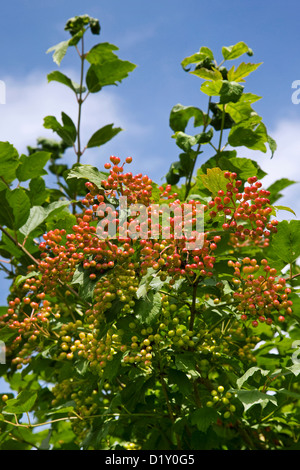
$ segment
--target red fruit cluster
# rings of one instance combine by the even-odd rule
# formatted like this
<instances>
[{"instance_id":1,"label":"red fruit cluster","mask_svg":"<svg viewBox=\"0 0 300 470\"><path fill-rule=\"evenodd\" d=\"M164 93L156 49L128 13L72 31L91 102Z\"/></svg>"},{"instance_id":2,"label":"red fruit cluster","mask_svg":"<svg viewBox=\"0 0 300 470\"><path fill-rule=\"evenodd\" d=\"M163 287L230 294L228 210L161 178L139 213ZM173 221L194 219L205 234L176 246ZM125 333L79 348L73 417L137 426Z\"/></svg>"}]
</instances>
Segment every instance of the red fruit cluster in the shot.
<instances>
[{"instance_id":1,"label":"red fruit cluster","mask_svg":"<svg viewBox=\"0 0 300 470\"><path fill-rule=\"evenodd\" d=\"M212 276L216 260L215 253L222 236L212 232L199 233L201 244L192 250L187 248L187 241L194 238L197 218L204 209L199 201L189 201L186 216L191 236L176 237L183 221L174 210L170 212L167 229L159 222L153 222L151 210L162 210L153 208L156 201L166 201L166 205L172 209L176 207L184 212L183 205L169 185L159 188L159 193L153 198L153 183L149 177L124 172L124 164L132 162L129 156L121 166L119 157L112 156L105 168L110 170L109 175L100 188L90 182L86 183L87 193L82 200L83 212L76 215L76 222L69 234L64 230L54 229L43 235L43 241L39 244L40 258L38 266L30 266L23 285L16 286L6 314L0 318L0 327L8 327L15 333L6 352L15 356L12 363L19 367L28 362L33 352L49 340L56 345L56 358L72 360L75 356L87 359L94 371L100 374L116 352L132 351L131 345L123 344L119 331L110 332L103 336L101 332L107 321L107 315L114 315L115 308L118 315L134 315L136 293L142 277L151 268L155 270L162 281L172 289L178 280L186 279L190 284ZM209 204L211 217L216 217L217 212L224 214L224 230L233 229L235 237L241 242L249 240L266 245L268 233L276 230L276 222L268 222L270 213L268 194L253 177L248 180L249 185L240 193L241 183L235 174L227 172L227 192L220 190L217 197ZM250 315L254 322L261 321L269 323L276 313L279 321L283 321L284 314L291 314L291 302L287 298L289 291L280 279L276 281L276 273L263 261L258 265L256 261L245 258L241 263L232 263L235 269L234 283L238 288L234 295L243 320ZM143 233L145 223L147 237L132 238L126 233L121 236L117 221L119 216L118 200L122 196L126 196L129 204L141 204L148 209L146 220L137 227ZM99 225L99 207L109 207L112 223L116 223L118 230L114 239L102 239L97 232ZM92 284L93 299L89 302L81 302L77 289L76 279L83 276ZM141 362L147 364L152 352L142 345L146 352ZM80 321L72 309L79 299ZM56 323L59 318L69 318L67 323L58 328ZM129 228L135 219L129 214L125 226ZM150 238L154 228L158 237Z\"/></svg>"},{"instance_id":2,"label":"red fruit cluster","mask_svg":"<svg viewBox=\"0 0 300 470\"><path fill-rule=\"evenodd\" d=\"M237 173L224 172L224 177L230 181L226 185L227 191L219 190L217 195L213 200L208 203L210 217L214 218L221 214L225 218L222 226L223 230L227 231L229 230L233 232L233 241L237 244L249 239L265 247L269 245L269 235L276 232L278 221L274 220L270 221L270 217L272 210L268 197L270 193L269 191L262 189L262 183L257 181L257 177L250 177L247 181L249 185L243 187L242 181L237 179Z\"/></svg>"},{"instance_id":3,"label":"red fruit cluster","mask_svg":"<svg viewBox=\"0 0 300 470\"><path fill-rule=\"evenodd\" d=\"M292 290L286 286L286 281L283 277L278 277L276 269L269 266L267 259L262 259L259 264L255 258L244 257L240 262L229 261L228 265L234 268L234 273L233 284L238 288L237 292L234 292L233 297L238 301L237 308L241 314L241 319L245 321L250 318L254 327L258 326L259 322L265 322L271 325L274 319L280 322L285 322L285 315L291 315L293 302L287 298Z\"/></svg>"},{"instance_id":4,"label":"red fruit cluster","mask_svg":"<svg viewBox=\"0 0 300 470\"><path fill-rule=\"evenodd\" d=\"M49 335L48 331L49 319L51 312L50 301L44 300L45 294L41 290L41 284L39 280L34 278L28 278L21 291L21 300L17 297L10 301L7 313L0 317L0 328L8 327L14 334L9 345L7 345L6 352L7 356L13 355L12 364L18 368L29 363L32 353L37 347L41 338Z\"/></svg>"},{"instance_id":5,"label":"red fruit cluster","mask_svg":"<svg viewBox=\"0 0 300 470\"><path fill-rule=\"evenodd\" d=\"M112 155L110 158L111 163L105 164L105 168L110 170L110 174L105 181L103 181L102 185L108 196L117 193L119 195L127 197L128 203L133 204L137 202L145 205L149 205L152 192L152 180L146 175L138 174L134 176L129 172L124 173L124 163L120 166L120 158ZM125 161L128 165L132 161L131 157L127 157Z\"/></svg>"}]
</instances>

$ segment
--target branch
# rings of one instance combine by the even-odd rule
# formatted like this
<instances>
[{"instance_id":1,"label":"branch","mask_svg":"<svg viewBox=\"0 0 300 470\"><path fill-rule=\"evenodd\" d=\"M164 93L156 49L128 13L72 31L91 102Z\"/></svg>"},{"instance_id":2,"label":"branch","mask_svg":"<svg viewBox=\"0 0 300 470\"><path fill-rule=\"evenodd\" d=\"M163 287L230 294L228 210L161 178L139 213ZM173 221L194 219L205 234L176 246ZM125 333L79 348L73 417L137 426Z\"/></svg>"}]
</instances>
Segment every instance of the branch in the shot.
<instances>
[{"instance_id":1,"label":"branch","mask_svg":"<svg viewBox=\"0 0 300 470\"><path fill-rule=\"evenodd\" d=\"M10 236L9 232L0 225L0 229L17 247L25 254L26 254L35 265L39 266L40 262L21 244L11 235ZM58 279L59 284L64 287L66 288L82 301L81 297L76 290L75 290L69 285ZM85 301L83 302L89 306L92 306L87 302Z\"/></svg>"}]
</instances>

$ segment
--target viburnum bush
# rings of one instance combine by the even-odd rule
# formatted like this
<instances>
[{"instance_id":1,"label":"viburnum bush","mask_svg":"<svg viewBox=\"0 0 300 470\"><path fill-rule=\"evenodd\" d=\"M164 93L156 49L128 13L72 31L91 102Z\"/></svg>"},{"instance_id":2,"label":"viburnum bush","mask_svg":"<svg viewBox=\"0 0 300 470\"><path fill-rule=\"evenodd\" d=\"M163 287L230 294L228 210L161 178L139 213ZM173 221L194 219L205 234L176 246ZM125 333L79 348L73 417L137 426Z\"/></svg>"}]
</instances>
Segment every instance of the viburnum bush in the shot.
<instances>
[{"instance_id":1,"label":"viburnum bush","mask_svg":"<svg viewBox=\"0 0 300 470\"><path fill-rule=\"evenodd\" d=\"M171 165L162 185L157 184L147 175L130 172L131 156L109 156L98 168L81 162L81 155L90 148L102 146L122 130L109 124L96 131L84 147L80 132L82 109L88 96L123 81L136 65L118 58L116 45L101 42L85 52L84 39L87 33L100 34L100 25L97 19L84 15L69 19L65 28L71 37L50 49L58 66L69 49L77 51L80 63L80 85L58 70L48 74L49 82L56 81L72 90L78 105L77 126L69 115L61 113L62 124L53 116L46 116L44 126L57 134L60 140L39 139L35 148L28 147L28 155L19 155L11 143L0 142L0 191L1 266L11 281L7 304L0 309L0 339L4 348L5 361L0 365L1 376L10 385L11 393L3 394L0 407L0 449L171 450L248 450L299 449L300 403L298 347L300 342L298 285L299 281L300 229L298 219L277 221L277 211L293 209L275 205L284 188L294 183L284 177L265 189L263 179L266 174L255 161L237 155L237 149L244 147L273 156L276 146L261 118L251 107L260 97L244 90L245 78L261 64L241 62L237 67L231 63L244 55L253 56L252 50L243 42L222 49L222 61L218 64L211 50L205 47L182 61L183 70L202 79L201 91L208 96L207 113L194 106L175 105L168 116L173 138L180 150L179 159ZM73 148L76 160L70 169L62 160L65 152ZM46 186L48 171L57 177L57 187ZM200 133L189 135L187 130L201 127Z\"/></svg>"}]
</instances>

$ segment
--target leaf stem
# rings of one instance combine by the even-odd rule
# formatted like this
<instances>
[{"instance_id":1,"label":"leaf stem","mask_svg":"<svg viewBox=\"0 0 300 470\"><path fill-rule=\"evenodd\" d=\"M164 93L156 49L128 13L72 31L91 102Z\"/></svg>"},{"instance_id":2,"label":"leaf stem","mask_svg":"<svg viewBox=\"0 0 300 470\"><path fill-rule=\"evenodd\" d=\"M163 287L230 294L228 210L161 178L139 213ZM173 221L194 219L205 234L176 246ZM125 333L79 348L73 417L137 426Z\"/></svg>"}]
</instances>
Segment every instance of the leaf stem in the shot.
<instances>
[{"instance_id":1,"label":"leaf stem","mask_svg":"<svg viewBox=\"0 0 300 470\"><path fill-rule=\"evenodd\" d=\"M187 178L186 186L185 195L184 199L186 200L190 192L191 188L191 183L195 167L197 159L198 156L200 152L201 144L199 143L197 147L196 154L194 160L193 165L189 174ZM206 132L205 131L208 125L209 109L211 101L211 97L209 97L208 106L207 115L204 119L203 129L202 132Z\"/></svg>"},{"instance_id":2,"label":"leaf stem","mask_svg":"<svg viewBox=\"0 0 300 470\"><path fill-rule=\"evenodd\" d=\"M82 35L81 44L82 47L80 56L81 62L80 83L79 93L79 97L77 98L78 104L78 110L77 131L77 163L80 163L80 159L82 155L81 146L80 128L81 124L82 104L83 104L82 93L83 82L84 70L84 62L85 58L84 53L84 38Z\"/></svg>"},{"instance_id":3,"label":"leaf stem","mask_svg":"<svg viewBox=\"0 0 300 470\"><path fill-rule=\"evenodd\" d=\"M221 151L221 147L223 134L225 119L225 105L223 105L222 117L220 133L219 144L218 149L218 153L222 152Z\"/></svg>"}]
</instances>

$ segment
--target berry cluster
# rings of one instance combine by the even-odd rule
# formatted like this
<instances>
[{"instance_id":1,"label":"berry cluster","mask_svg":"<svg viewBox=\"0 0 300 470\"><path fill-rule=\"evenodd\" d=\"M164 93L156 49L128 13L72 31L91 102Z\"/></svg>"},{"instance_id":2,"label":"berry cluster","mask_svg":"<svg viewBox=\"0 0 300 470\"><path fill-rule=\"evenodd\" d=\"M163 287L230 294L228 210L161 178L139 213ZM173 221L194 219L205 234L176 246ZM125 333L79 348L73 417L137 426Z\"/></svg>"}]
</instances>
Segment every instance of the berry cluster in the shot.
<instances>
[{"instance_id":1,"label":"berry cluster","mask_svg":"<svg viewBox=\"0 0 300 470\"><path fill-rule=\"evenodd\" d=\"M207 407L213 407L213 406L217 407L219 411L222 409L224 419L228 419L233 414L235 413L236 409L235 405L229 402L234 398L234 397L231 392L225 392L224 387L220 385L215 389L211 390L211 400L207 401L206 404Z\"/></svg>"},{"instance_id":2,"label":"berry cluster","mask_svg":"<svg viewBox=\"0 0 300 470\"><path fill-rule=\"evenodd\" d=\"M248 332L247 335L241 326L239 321L233 321L225 331L222 331L218 326L209 332L206 330L200 330L196 336L198 340L197 349L204 357L212 357L214 361L223 356L229 356L236 353L242 362L251 363L256 363L256 358L253 353L254 347L260 342L261 338ZM201 374L205 377L208 373L209 362L207 359L203 359L200 363L203 367L201 367Z\"/></svg>"},{"instance_id":3,"label":"berry cluster","mask_svg":"<svg viewBox=\"0 0 300 470\"><path fill-rule=\"evenodd\" d=\"M29 266L27 275L23 285L16 286L6 314L0 318L0 327L8 327L15 333L7 348L7 354L13 356L12 365L19 368L28 363L33 353L51 342L55 358L61 361L82 358L88 361L92 372L101 376L107 364L120 352L123 356L123 363L151 367L157 344L178 348L216 354L218 349L213 335L203 336L199 329L190 328L190 308L184 302L184 291L181 298L183 302L181 306L170 301L169 294L179 280L191 286L213 276L218 245L221 241L221 236L213 232L195 233L197 217L203 215L203 207L199 201L190 200L185 215L188 224L190 236L176 236L182 226L182 219L174 209L184 211L183 204L169 185L159 187L159 195L153 196L153 183L149 177L124 171L124 165L132 163L129 156L121 166L119 157L112 156L105 167L110 173L100 188L90 182L86 183L87 193L81 202L83 209L76 217L76 222L69 234L66 230L54 229L43 235L43 239L39 245L40 255L38 266ZM263 190L255 177L248 179L248 186L242 190L242 184L235 173L225 172L227 193L221 189L204 210L210 209L209 217L214 218L222 212L224 219L223 230L233 230L233 235L239 242L250 241L266 246L269 234L276 231L276 221L268 222L271 211L267 191ZM232 261L228 264L235 269L233 283L237 289L234 295L242 321L251 316L254 327L259 320L270 324L275 312L280 322L284 320L283 312L290 315L292 302L288 299L289 290L281 278L276 281L276 273L264 259L261 263L245 258L241 263ZM149 331L148 325L142 326L134 321L137 290L143 277L150 269L154 270L156 276L162 283L166 292L161 299L162 308L157 326ZM146 237L132 238L126 233L121 235L118 224L120 196L126 196L129 204L140 204L148 208L146 220L139 225L139 230L144 233L143 223L147 224ZM110 210L110 220L118 229L115 238L101 238L97 232L100 214L106 207ZM123 316L132 316L135 331L128 338L116 324L116 320ZM168 219L168 231L153 215L160 216L161 209L153 205L158 201L167 201L167 205L171 210ZM88 284L93 296L88 302L81 301L76 282L82 275ZM198 236L202 243L193 250L187 248L187 241ZM134 219L129 213L125 225L129 229ZM213 301L217 305L219 301L217 297ZM249 356L250 351L240 353ZM58 328L57 319L62 323ZM151 239L154 229L156 235Z\"/></svg>"},{"instance_id":4,"label":"berry cluster","mask_svg":"<svg viewBox=\"0 0 300 470\"><path fill-rule=\"evenodd\" d=\"M262 183L257 181L257 177L249 177L247 181L248 185L244 187L242 181L237 179L237 173L224 172L224 177L230 181L226 185L226 191L220 189L217 195L208 203L209 215L213 219L220 215L224 218L222 226L223 230L233 232L232 240L237 244L244 242L248 239L253 241L257 244L266 247L269 245L269 237L271 233L276 233L277 229L278 221L274 220L270 221L270 216L273 211L268 198L270 192L262 188Z\"/></svg>"},{"instance_id":5,"label":"berry cluster","mask_svg":"<svg viewBox=\"0 0 300 470\"><path fill-rule=\"evenodd\" d=\"M143 204L147 206L149 205L152 193L152 180L146 175L138 174L133 176L131 172L124 172L124 163L120 166L120 158L112 155L110 158L111 163L107 163L103 166L111 171L108 177L102 184L108 195L113 195L117 194L122 196L126 196L130 204L139 203ZM132 161L132 157L127 157L125 161L129 165Z\"/></svg>"},{"instance_id":6,"label":"berry cluster","mask_svg":"<svg viewBox=\"0 0 300 470\"><path fill-rule=\"evenodd\" d=\"M229 261L228 265L234 268L234 273L233 284L237 287L237 291L232 296L238 301L237 308L241 315L241 320L246 321L248 317L252 319L252 324L255 328L260 322L264 322L271 325L275 317L280 322L285 322L285 315L291 315L293 302L287 298L292 290L286 286L286 280L278 276L276 268L271 268L266 259L262 259L259 264L255 258L244 257L241 261Z\"/></svg>"}]
</instances>

